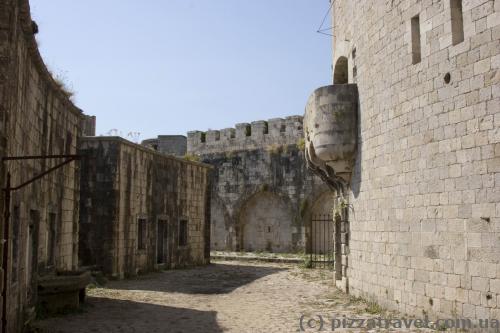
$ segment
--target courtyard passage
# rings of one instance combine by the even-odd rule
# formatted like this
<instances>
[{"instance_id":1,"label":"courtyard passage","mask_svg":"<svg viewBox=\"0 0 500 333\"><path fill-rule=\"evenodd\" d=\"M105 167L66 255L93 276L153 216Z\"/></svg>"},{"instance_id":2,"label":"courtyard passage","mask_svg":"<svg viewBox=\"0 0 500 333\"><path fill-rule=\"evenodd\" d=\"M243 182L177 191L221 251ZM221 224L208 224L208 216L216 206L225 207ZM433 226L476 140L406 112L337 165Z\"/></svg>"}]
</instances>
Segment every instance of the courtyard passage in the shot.
<instances>
[{"instance_id":1,"label":"courtyard passage","mask_svg":"<svg viewBox=\"0 0 500 333\"><path fill-rule=\"evenodd\" d=\"M315 332L319 330L309 328L307 321L315 315L320 314L339 317L345 316L351 318L369 318L384 317L390 315L375 305L347 296L333 287L332 271L301 268L300 265L228 261L217 261L208 266L189 269L164 271L143 276L132 280L110 281L105 288L88 289L88 301L82 310L75 313L43 320L36 324L39 332L70 332L143 333L164 332L172 333L183 332L203 333L220 332L250 333L299 332L299 318L305 314L303 329L307 332ZM360 329L344 329L353 332L365 331ZM319 324L311 321L310 326Z\"/></svg>"}]
</instances>

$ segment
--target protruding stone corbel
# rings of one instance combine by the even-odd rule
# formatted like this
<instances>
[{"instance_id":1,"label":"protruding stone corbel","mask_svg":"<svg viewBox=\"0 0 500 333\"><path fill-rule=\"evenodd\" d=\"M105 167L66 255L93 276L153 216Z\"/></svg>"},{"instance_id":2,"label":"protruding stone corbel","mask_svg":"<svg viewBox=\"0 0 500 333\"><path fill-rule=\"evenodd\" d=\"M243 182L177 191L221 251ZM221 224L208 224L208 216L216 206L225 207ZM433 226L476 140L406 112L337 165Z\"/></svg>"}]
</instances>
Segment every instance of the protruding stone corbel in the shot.
<instances>
[{"instance_id":1,"label":"protruding stone corbel","mask_svg":"<svg viewBox=\"0 0 500 333\"><path fill-rule=\"evenodd\" d=\"M358 101L358 92L356 84L342 84L322 87L316 90L310 97L307 104L304 119L304 127L306 158L308 168L316 174L333 190L343 193L350 184L357 146L357 123Z\"/></svg>"}]
</instances>

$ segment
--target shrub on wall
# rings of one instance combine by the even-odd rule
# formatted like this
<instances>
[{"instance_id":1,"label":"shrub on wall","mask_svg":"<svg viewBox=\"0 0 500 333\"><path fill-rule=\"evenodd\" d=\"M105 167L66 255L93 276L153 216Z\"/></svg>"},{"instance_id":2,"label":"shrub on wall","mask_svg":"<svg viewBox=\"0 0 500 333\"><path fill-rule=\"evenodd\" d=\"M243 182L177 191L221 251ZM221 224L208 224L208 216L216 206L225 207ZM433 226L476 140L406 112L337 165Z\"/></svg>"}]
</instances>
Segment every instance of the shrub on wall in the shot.
<instances>
[{"instance_id":1,"label":"shrub on wall","mask_svg":"<svg viewBox=\"0 0 500 333\"><path fill-rule=\"evenodd\" d=\"M302 138L298 140L297 145L298 149L302 151L306 150L305 149L305 140L306 139Z\"/></svg>"},{"instance_id":2,"label":"shrub on wall","mask_svg":"<svg viewBox=\"0 0 500 333\"><path fill-rule=\"evenodd\" d=\"M189 161L198 162L200 161L200 157L196 155L188 154L187 153L184 157L184 159Z\"/></svg>"}]
</instances>

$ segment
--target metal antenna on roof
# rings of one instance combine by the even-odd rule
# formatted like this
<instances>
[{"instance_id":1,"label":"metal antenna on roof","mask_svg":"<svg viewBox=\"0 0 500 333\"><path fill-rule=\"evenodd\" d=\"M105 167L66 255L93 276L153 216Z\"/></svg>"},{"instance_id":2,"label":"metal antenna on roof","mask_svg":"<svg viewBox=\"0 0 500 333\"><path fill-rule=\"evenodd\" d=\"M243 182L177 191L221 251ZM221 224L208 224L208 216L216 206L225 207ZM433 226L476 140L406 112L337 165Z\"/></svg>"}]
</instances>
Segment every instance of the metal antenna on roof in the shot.
<instances>
[{"instance_id":1,"label":"metal antenna on roof","mask_svg":"<svg viewBox=\"0 0 500 333\"><path fill-rule=\"evenodd\" d=\"M324 25L327 18L332 10L333 4L334 4L334 0L330 0L330 5L319 27L317 31L317 33L318 33L329 36L333 36L333 31L332 33L333 25L329 27L325 28Z\"/></svg>"}]
</instances>

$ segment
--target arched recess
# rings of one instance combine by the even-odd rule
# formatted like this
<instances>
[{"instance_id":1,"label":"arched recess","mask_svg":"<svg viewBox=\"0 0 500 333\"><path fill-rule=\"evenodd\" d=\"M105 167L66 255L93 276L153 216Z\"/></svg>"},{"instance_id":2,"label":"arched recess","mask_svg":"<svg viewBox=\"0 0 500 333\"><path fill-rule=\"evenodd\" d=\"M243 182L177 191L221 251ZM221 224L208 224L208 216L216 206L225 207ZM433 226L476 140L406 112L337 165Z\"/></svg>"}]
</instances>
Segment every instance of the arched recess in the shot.
<instances>
[{"instance_id":1,"label":"arched recess","mask_svg":"<svg viewBox=\"0 0 500 333\"><path fill-rule=\"evenodd\" d=\"M332 214L332 211L334 207L335 193L330 191L325 191L319 195L315 200L313 203L312 208L312 214Z\"/></svg>"},{"instance_id":2,"label":"arched recess","mask_svg":"<svg viewBox=\"0 0 500 333\"><path fill-rule=\"evenodd\" d=\"M292 250L292 225L293 215L291 210L283 198L271 192L259 192L250 198L244 205L239 215L240 233L240 243L243 250L251 251L288 252Z\"/></svg>"},{"instance_id":3,"label":"arched recess","mask_svg":"<svg viewBox=\"0 0 500 333\"><path fill-rule=\"evenodd\" d=\"M310 238L309 251L311 251L318 254L333 253L334 247L334 235L335 227L333 218L335 205L335 193L330 191L324 191L313 203L311 211Z\"/></svg>"},{"instance_id":4,"label":"arched recess","mask_svg":"<svg viewBox=\"0 0 500 333\"><path fill-rule=\"evenodd\" d=\"M346 57L342 56L337 59L334 69L334 84L347 84L348 82L348 60Z\"/></svg>"},{"instance_id":5,"label":"arched recess","mask_svg":"<svg viewBox=\"0 0 500 333\"><path fill-rule=\"evenodd\" d=\"M218 250L222 251L231 249L230 235L230 231L227 226L228 218L228 214L225 206L223 202L218 198L212 198L211 207L211 250Z\"/></svg>"}]
</instances>

